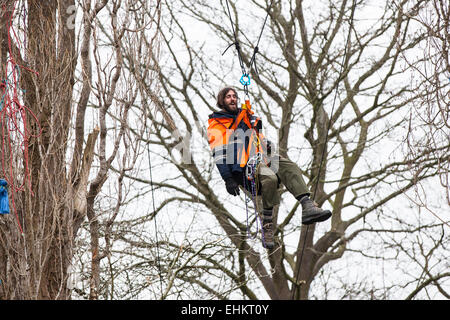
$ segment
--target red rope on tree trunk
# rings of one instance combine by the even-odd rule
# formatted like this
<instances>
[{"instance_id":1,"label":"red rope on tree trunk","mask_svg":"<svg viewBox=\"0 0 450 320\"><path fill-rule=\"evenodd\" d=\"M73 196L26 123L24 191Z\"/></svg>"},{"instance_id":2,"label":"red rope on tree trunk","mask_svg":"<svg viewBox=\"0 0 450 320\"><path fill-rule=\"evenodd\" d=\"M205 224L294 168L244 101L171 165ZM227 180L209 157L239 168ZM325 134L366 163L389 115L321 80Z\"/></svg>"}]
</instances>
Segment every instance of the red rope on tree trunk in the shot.
<instances>
[{"instance_id":1,"label":"red rope on tree trunk","mask_svg":"<svg viewBox=\"0 0 450 320\"><path fill-rule=\"evenodd\" d=\"M18 1L19 0L15 0L12 6L11 13L6 22L6 26L8 41L8 58L4 67L4 74L0 75L1 79L0 86L0 120L2 124L1 135L1 160L2 174L10 186L11 194L11 201L20 232L23 236L23 229L17 211L14 198L16 192L24 191L27 185L32 195L31 184L31 177L29 167L28 152L30 139L40 136L41 132L41 128L37 117L30 108L24 105L23 100L23 94L26 92L20 88L20 83L21 69L38 75L37 72L17 63L12 50L14 44L17 48L17 54L26 50L26 10L22 10L24 15L23 20L23 41L21 41L14 27L14 15ZM17 169L13 166L20 161L14 157L21 153L23 160L23 182L16 185ZM37 124L38 130L38 134L32 134L28 128L28 121L33 121ZM6 15L6 4L2 8L2 16ZM26 9L24 4L22 9Z\"/></svg>"}]
</instances>

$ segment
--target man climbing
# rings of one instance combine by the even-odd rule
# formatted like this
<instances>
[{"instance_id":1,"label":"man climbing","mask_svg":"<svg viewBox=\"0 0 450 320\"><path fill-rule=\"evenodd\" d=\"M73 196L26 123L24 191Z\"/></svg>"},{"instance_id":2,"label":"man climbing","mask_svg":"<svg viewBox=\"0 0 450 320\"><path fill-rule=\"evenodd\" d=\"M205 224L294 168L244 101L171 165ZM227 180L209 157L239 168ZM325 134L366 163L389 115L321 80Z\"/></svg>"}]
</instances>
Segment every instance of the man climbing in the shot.
<instances>
[{"instance_id":1,"label":"man climbing","mask_svg":"<svg viewBox=\"0 0 450 320\"><path fill-rule=\"evenodd\" d=\"M307 225L317 222L324 221L331 217L331 212L320 208L309 198L310 193L303 179L302 174L297 165L288 159L271 153L271 144L261 133L262 127L260 118L254 116L248 101L239 108L237 91L233 88L227 86L219 92L217 98L217 107L222 109L209 115L208 138L215 162L229 194L235 196L240 194L239 185L251 192L251 170L255 171L253 177L258 193L262 197L263 211L262 221L263 229L262 241L265 248L270 249L274 248L272 215L273 207L280 203L280 195L278 191L280 181L286 188L302 204L302 224Z\"/></svg>"}]
</instances>

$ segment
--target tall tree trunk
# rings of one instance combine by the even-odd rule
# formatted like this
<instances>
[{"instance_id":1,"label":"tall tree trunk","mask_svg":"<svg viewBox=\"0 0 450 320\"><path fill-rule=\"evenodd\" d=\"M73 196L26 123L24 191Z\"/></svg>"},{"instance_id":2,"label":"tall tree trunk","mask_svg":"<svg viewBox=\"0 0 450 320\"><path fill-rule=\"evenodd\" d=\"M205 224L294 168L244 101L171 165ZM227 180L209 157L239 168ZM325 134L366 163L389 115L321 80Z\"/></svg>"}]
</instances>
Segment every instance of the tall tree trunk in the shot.
<instances>
[{"instance_id":1,"label":"tall tree trunk","mask_svg":"<svg viewBox=\"0 0 450 320\"><path fill-rule=\"evenodd\" d=\"M21 85L24 90L24 104L29 108L26 123L30 136L27 155L22 160L24 164L29 160L30 185L27 184L27 172L21 172L16 168L16 184L25 183L26 188L22 192L10 191L16 200L14 211L16 211L24 231L21 235L12 215L4 219L0 225L1 243L0 250L2 265L0 277L3 281L0 291L0 299L70 299L70 291L67 286L68 270L71 264L73 253L73 241L79 226L74 224L75 217L83 210L82 202L75 201L82 182L87 189L87 178L73 182L67 178L66 167L66 157L72 108L72 99L76 61L74 28L67 23L70 7L75 5L75 0L28 0L27 5L28 18L25 32L26 36L26 52L21 53L18 47L13 50L16 61L25 68L21 71ZM82 171L86 177L92 161L93 147L98 132L93 132L82 164L86 168ZM2 49L2 63L6 60ZM2 38L4 43L5 35L2 27ZM35 74L27 70L35 70ZM31 115L36 115L37 121Z\"/></svg>"}]
</instances>

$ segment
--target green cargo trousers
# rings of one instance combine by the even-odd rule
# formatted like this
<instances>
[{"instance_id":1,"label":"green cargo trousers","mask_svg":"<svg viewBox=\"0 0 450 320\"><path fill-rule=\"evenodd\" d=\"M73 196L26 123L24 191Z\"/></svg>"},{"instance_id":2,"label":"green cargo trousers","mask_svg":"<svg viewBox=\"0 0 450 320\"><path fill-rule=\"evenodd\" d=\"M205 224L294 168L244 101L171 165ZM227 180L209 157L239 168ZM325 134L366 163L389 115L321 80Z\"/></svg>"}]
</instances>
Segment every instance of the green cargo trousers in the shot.
<instances>
[{"instance_id":1,"label":"green cargo trousers","mask_svg":"<svg viewBox=\"0 0 450 320\"><path fill-rule=\"evenodd\" d=\"M302 176L301 170L299 168L295 163L290 160L277 155L270 158L269 166L262 162L259 166L257 172L262 200L264 210L265 209L269 209L280 204L280 195L278 191L278 185L279 181L283 184L290 193L296 198L302 195L310 195L310 192Z\"/></svg>"}]
</instances>

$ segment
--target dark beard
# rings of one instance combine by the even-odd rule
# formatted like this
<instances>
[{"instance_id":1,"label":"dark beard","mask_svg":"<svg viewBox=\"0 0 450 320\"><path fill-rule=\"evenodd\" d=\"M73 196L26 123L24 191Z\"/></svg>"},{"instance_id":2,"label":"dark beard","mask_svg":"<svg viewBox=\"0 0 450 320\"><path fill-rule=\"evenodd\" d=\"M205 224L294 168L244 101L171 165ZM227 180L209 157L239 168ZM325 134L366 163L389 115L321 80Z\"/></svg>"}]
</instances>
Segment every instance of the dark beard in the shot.
<instances>
[{"instance_id":1,"label":"dark beard","mask_svg":"<svg viewBox=\"0 0 450 320\"><path fill-rule=\"evenodd\" d=\"M238 113L238 109L236 106L236 110L231 110L228 105L225 105L224 108L228 113L232 114L236 114Z\"/></svg>"}]
</instances>

